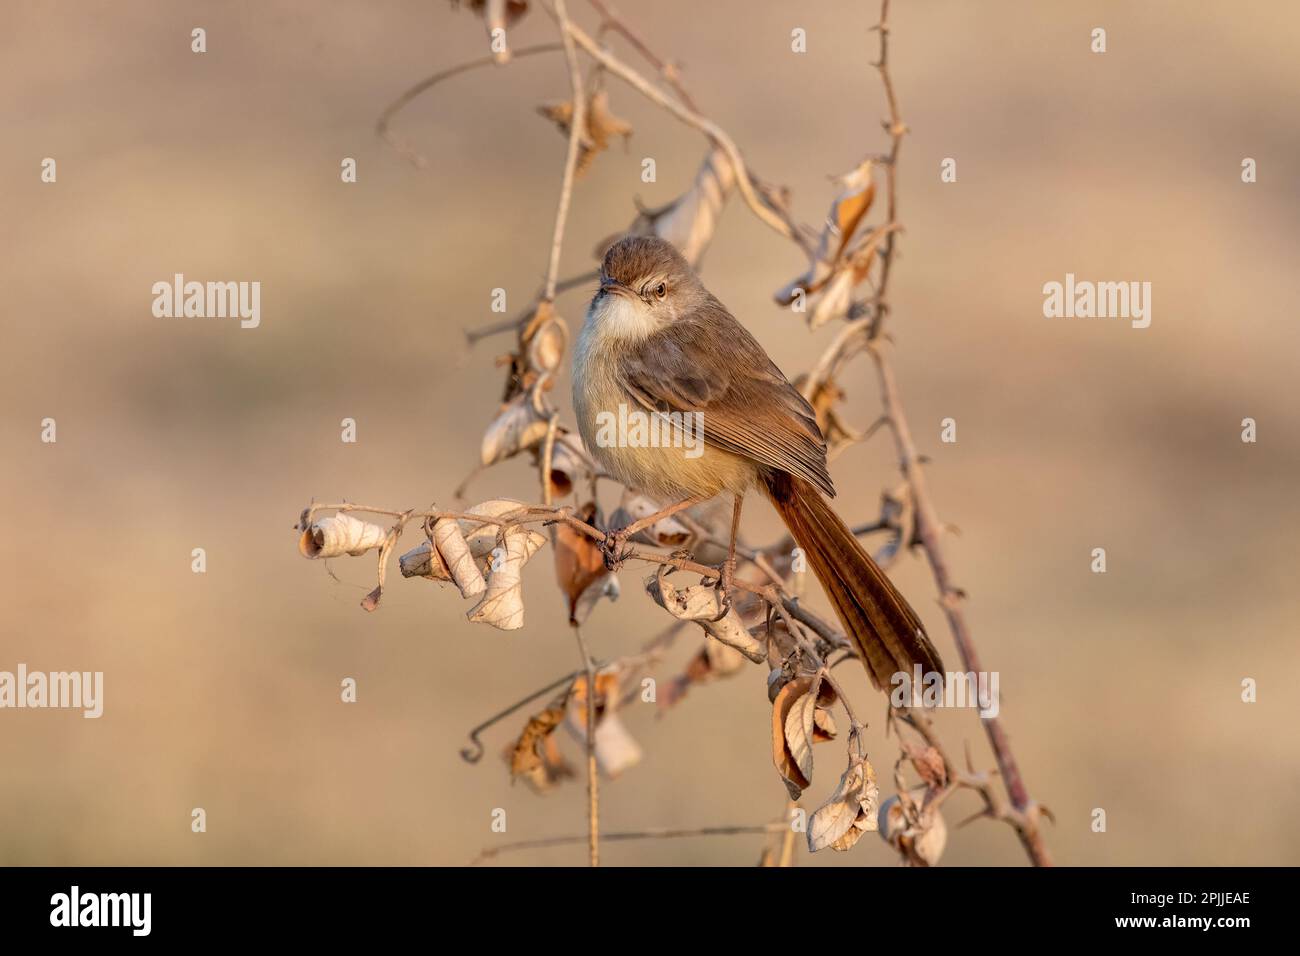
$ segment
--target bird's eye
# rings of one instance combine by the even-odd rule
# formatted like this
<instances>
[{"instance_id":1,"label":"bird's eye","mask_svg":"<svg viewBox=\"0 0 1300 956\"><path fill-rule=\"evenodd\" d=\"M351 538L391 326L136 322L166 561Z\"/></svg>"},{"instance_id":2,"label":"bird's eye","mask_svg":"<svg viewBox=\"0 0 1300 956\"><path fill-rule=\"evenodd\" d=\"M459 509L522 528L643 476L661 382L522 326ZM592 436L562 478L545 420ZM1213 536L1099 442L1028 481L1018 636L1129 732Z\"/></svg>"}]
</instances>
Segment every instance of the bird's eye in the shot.
<instances>
[{"instance_id":1,"label":"bird's eye","mask_svg":"<svg viewBox=\"0 0 1300 956\"><path fill-rule=\"evenodd\" d=\"M654 290L656 297L662 300L666 295L667 290L666 283L660 282Z\"/></svg>"}]
</instances>

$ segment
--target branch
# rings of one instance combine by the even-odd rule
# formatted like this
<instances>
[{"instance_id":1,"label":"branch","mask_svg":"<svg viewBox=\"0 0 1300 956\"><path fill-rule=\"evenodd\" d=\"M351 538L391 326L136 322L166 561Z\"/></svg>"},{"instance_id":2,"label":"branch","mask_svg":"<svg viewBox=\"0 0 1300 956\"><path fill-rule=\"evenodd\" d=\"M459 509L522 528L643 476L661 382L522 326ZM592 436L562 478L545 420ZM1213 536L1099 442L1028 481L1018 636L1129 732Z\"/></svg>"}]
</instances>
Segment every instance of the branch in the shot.
<instances>
[{"instance_id":1,"label":"branch","mask_svg":"<svg viewBox=\"0 0 1300 956\"><path fill-rule=\"evenodd\" d=\"M655 67L670 86L684 105L694 112L700 112L682 83L674 65L663 60L652 52L648 47L614 11L602 0L588 0L592 7L602 16L602 30L607 28L618 33L634 47L641 56Z\"/></svg>"},{"instance_id":2,"label":"branch","mask_svg":"<svg viewBox=\"0 0 1300 956\"><path fill-rule=\"evenodd\" d=\"M618 76L653 102L667 110L680 120L704 133L726 153L736 173L737 185L746 203L756 216L779 234L796 242L803 246L808 240L785 214L763 201L755 190L753 177L746 166L734 141L721 127L680 102L665 94L646 78L602 47L578 26L568 23L567 33L590 55L610 72Z\"/></svg>"},{"instance_id":3,"label":"branch","mask_svg":"<svg viewBox=\"0 0 1300 956\"><path fill-rule=\"evenodd\" d=\"M961 605L964 593L954 585L940 540L943 527L937 515L904 412L894 373L879 339L883 318L888 310L885 298L895 235L891 232L881 253L882 271L876 290L867 346L877 370L881 389L882 413L892 429L902 473L908 484L915 510L916 536L927 557L965 671L983 671ZM1039 809L1029 795L999 719L981 718L1016 814L1002 816L1013 824L1034 865L1052 865L1039 825ZM887 162L889 193L889 225L896 223L896 160L906 127L901 118L888 67L888 15L890 0L882 0L880 19L875 29L880 33L880 55L877 65L884 83L890 116L885 126L893 139Z\"/></svg>"},{"instance_id":4,"label":"branch","mask_svg":"<svg viewBox=\"0 0 1300 956\"><path fill-rule=\"evenodd\" d=\"M902 406L892 368L878 343L872 343L869 350L876 365L881 384L883 409L890 422L900 460L900 469L909 485L915 508L916 534L928 560L950 628L966 671L982 672L982 666L961 606L965 594L954 585L940 540L942 527L929 494L927 484ZM1012 821L1031 860L1038 866L1051 866L1051 859L1038 826L1038 808L1030 798L1004 730L998 717L981 718L1013 806L1022 819Z\"/></svg>"},{"instance_id":5,"label":"branch","mask_svg":"<svg viewBox=\"0 0 1300 956\"><path fill-rule=\"evenodd\" d=\"M586 101L582 76L564 0L554 0L556 16L561 29L566 62L568 66L573 102L566 159L554 229L544 298L549 302L555 299L561 249L581 141L585 135L586 123Z\"/></svg>"},{"instance_id":6,"label":"branch","mask_svg":"<svg viewBox=\"0 0 1300 956\"><path fill-rule=\"evenodd\" d=\"M773 833L791 829L789 822L773 822L768 824L744 826L724 826L693 828L666 828L608 833L603 836L606 841L615 842L642 840L667 839L707 836L745 835ZM484 849L470 865L475 865L504 853L522 850L579 844L587 840L587 835L575 836L564 836L516 842Z\"/></svg>"},{"instance_id":7,"label":"branch","mask_svg":"<svg viewBox=\"0 0 1300 956\"><path fill-rule=\"evenodd\" d=\"M406 142L393 135L389 129L392 118L403 108L420 95L444 80L481 67L496 65L495 55L488 55L438 72L407 89L382 112L376 124L376 133L395 150L419 168L425 168L428 164L426 158ZM521 48L512 52L514 58L561 50L562 44L549 43Z\"/></svg>"}]
</instances>

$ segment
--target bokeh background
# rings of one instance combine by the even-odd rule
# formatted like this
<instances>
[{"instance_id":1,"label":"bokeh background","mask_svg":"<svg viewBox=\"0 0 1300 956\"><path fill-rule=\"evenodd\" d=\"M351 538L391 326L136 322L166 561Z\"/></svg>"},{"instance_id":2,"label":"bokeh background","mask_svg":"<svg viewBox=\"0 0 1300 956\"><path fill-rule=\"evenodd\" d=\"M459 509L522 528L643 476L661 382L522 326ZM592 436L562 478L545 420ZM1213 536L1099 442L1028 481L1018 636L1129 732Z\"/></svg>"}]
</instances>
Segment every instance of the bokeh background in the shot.
<instances>
[{"instance_id":1,"label":"bokeh background","mask_svg":"<svg viewBox=\"0 0 1300 956\"><path fill-rule=\"evenodd\" d=\"M413 103L395 124L432 162L418 170L374 136L380 110L417 79L486 52L482 21L443 2L15 2L0 4L0 278L4 292L0 668L105 671L105 716L96 722L69 711L0 711L0 862L12 864L464 864L492 843L584 832L581 783L541 796L510 783L498 756L524 715L488 733L490 758L470 767L456 755L469 727L577 663L548 560L529 565L527 628L512 634L470 625L453 590L397 577L375 615L357 606L372 583L372 558L310 564L298 557L292 523L311 498L414 507L450 502L500 397L499 337L468 349L462 331L491 322L490 289L507 288L512 313L526 305L544 274L565 141L533 108L568 95L562 57L548 54L461 76ZM1284 4L929 2L895 3L892 68L909 133L901 155L899 210L906 227L892 287L897 371L942 517L962 529L947 545L985 666L1002 672L1003 715L1031 792L1057 815L1048 839L1058 862L1078 864L1284 864L1300 859L1296 546L1300 419L1297 409L1300 12ZM651 47L677 60L699 106L731 132L760 176L790 186L799 219L820 222L838 175L885 146L872 3L664 2L620 5ZM642 763L602 791L605 829L761 823L780 813L785 793L771 765L762 668L696 691L660 720L646 704L623 715L646 751ZM707 147L703 139L610 78L613 109L636 126L629 149L616 144L577 185L563 274L589 269L594 243L631 222L634 195L655 206L686 189ZM770 296L804 267L795 250L732 200L705 261L704 278L791 374L808 366L835 330L810 333ZM173 275L262 282L262 324L153 318L151 284ZM1153 324L1042 318L1042 286L1065 276L1153 282ZM748 864L758 859L758 837L608 844L610 864ZM600 657L630 651L664 623L627 570L622 603L598 607L586 630ZM843 513L863 521L898 474L885 436L836 461ZM1025 857L1008 827L980 822L952 835L946 863L1021 864ZM950 662L957 660L922 559L910 556L893 571ZM534 475L517 459L474 481L468 497L533 496ZM847 373L848 415L861 425L878 414L874 373L864 360ZM941 714L948 746L993 763L972 714ZM845 669L871 722L872 758L889 767L882 701ZM810 865L886 865L893 853L871 836L850 853L800 857ZM554 39L551 22L536 8L510 34L515 47ZM503 856L509 864L582 863L582 846ZM777 534L776 517L762 504L748 512L745 534L762 542ZM841 758L826 751L808 807L831 790ZM563 295L559 309L576 329L589 289ZM359 160L359 183L339 182L343 156ZM508 809L508 835L488 831L493 807ZM1108 29L1109 53L1089 52L1092 27ZM1090 573L1091 548L1108 549L1109 573ZM658 183L639 182L641 157L657 158ZM958 159L958 183L939 182L941 158ZM957 418L958 443L939 443L940 420ZM189 52L192 27L207 28L208 53ZM339 442L341 418L360 423L356 445ZM359 703L339 703L345 676L359 681ZM191 807L208 811L208 833L190 833ZM1244 416L1259 421L1258 444L1239 441ZM951 801L950 824L976 806L968 794ZM808 53L790 53L792 27L807 29ZM58 444L39 442L44 417L58 420ZM58 184L39 182L45 156L57 158ZM1259 681L1258 703L1240 702L1242 678ZM1259 183L1240 182L1245 156L1259 161ZM207 549L208 573L190 573L193 547ZM1108 811L1107 833L1090 832L1094 807ZM685 642L661 673L670 677L691 649ZM570 0L574 15L594 30L592 10Z\"/></svg>"}]
</instances>

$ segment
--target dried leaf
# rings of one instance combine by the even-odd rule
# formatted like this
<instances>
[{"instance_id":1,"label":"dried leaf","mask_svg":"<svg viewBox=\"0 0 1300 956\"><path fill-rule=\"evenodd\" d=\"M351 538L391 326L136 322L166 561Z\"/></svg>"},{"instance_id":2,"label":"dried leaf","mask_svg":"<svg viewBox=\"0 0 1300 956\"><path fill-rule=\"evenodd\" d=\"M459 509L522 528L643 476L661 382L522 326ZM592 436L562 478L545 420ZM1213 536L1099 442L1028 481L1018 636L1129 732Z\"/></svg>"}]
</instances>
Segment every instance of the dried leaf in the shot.
<instances>
[{"instance_id":1,"label":"dried leaf","mask_svg":"<svg viewBox=\"0 0 1300 956\"><path fill-rule=\"evenodd\" d=\"M846 316L852 303L853 291L857 283L855 279L855 269L843 268L835 271L829 282L825 283L823 293L819 298L808 319L809 329L817 329L829 322Z\"/></svg>"},{"instance_id":2,"label":"dried leaf","mask_svg":"<svg viewBox=\"0 0 1300 956\"><path fill-rule=\"evenodd\" d=\"M746 658L740 651L707 635L701 652L707 661L710 673L719 677L731 675L743 669L745 664Z\"/></svg>"},{"instance_id":3,"label":"dried leaf","mask_svg":"<svg viewBox=\"0 0 1300 956\"><path fill-rule=\"evenodd\" d=\"M432 580L446 581L451 580L450 572L442 558L427 540L399 557L399 568L403 577L423 577Z\"/></svg>"},{"instance_id":4,"label":"dried leaf","mask_svg":"<svg viewBox=\"0 0 1300 956\"><path fill-rule=\"evenodd\" d=\"M358 556L372 549L382 547L389 532L383 527L358 520L345 513L339 513L315 520L301 535L299 545L300 551L306 558L317 559L329 558L345 555Z\"/></svg>"},{"instance_id":5,"label":"dried leaf","mask_svg":"<svg viewBox=\"0 0 1300 956\"><path fill-rule=\"evenodd\" d=\"M460 523L471 552L485 570L490 571L492 562L488 559L493 556L497 547L501 526L497 524L476 522L461 518ZM515 499L500 498L488 500L467 509L465 514L500 519L516 513L527 506ZM527 531L528 538L528 556L530 557L546 543L546 537L538 531Z\"/></svg>"},{"instance_id":6,"label":"dried leaf","mask_svg":"<svg viewBox=\"0 0 1300 956\"><path fill-rule=\"evenodd\" d=\"M486 584L464 535L459 520L443 518L434 523L432 531L434 545L463 597L467 598L483 594Z\"/></svg>"},{"instance_id":7,"label":"dried leaf","mask_svg":"<svg viewBox=\"0 0 1300 956\"><path fill-rule=\"evenodd\" d=\"M831 711L819 705L815 710L813 736L814 742L828 742L834 739L837 734L837 729Z\"/></svg>"},{"instance_id":8,"label":"dried leaf","mask_svg":"<svg viewBox=\"0 0 1300 956\"><path fill-rule=\"evenodd\" d=\"M618 597L617 580L606 568L603 555L597 543L586 535L562 522L555 526L555 565L557 580L566 598L570 624L576 625L582 623L600 596ZM596 507L595 502L586 504L579 512L578 517L589 524L596 523Z\"/></svg>"},{"instance_id":9,"label":"dried leaf","mask_svg":"<svg viewBox=\"0 0 1300 956\"><path fill-rule=\"evenodd\" d=\"M852 759L831 796L810 818L807 836L810 851L815 852L828 846L837 850L847 850L855 844L863 832L876 828L879 793L873 768L865 759Z\"/></svg>"},{"instance_id":10,"label":"dried leaf","mask_svg":"<svg viewBox=\"0 0 1300 956\"><path fill-rule=\"evenodd\" d=\"M830 210L822 237L819 258L835 260L842 254L862 219L870 209L876 193L873 174L874 161L869 159L838 180L841 190Z\"/></svg>"},{"instance_id":11,"label":"dried leaf","mask_svg":"<svg viewBox=\"0 0 1300 956\"><path fill-rule=\"evenodd\" d=\"M481 461L484 466L491 465L534 447L544 440L549 428L549 418L540 413L532 392L524 392L516 396L501 407L496 418L489 425L481 443Z\"/></svg>"},{"instance_id":12,"label":"dried leaf","mask_svg":"<svg viewBox=\"0 0 1300 956\"><path fill-rule=\"evenodd\" d=\"M936 790L943 787L947 781L946 766L942 756L935 747L928 745L923 747L909 742L904 742L902 748L918 774L929 790Z\"/></svg>"},{"instance_id":13,"label":"dried leaf","mask_svg":"<svg viewBox=\"0 0 1300 956\"><path fill-rule=\"evenodd\" d=\"M593 750L601 774L613 779L641 761L642 749L619 719L615 710L619 694L619 672L615 667L598 671L596 678L596 718ZM575 681L569 701L565 725L576 739L585 746L587 721L586 682L584 674Z\"/></svg>"},{"instance_id":14,"label":"dried leaf","mask_svg":"<svg viewBox=\"0 0 1300 956\"><path fill-rule=\"evenodd\" d=\"M722 609L718 590L712 586L700 585L677 589L660 573L649 575L645 583L647 591L657 603L677 619L698 623L711 637L737 650L756 663L765 662L767 653L766 642L746 629L740 616L734 607L729 608L726 615L717 620Z\"/></svg>"},{"instance_id":15,"label":"dried leaf","mask_svg":"<svg viewBox=\"0 0 1300 956\"><path fill-rule=\"evenodd\" d=\"M533 393L535 389L547 390L551 387L553 374L562 362L568 336L566 324L556 314L550 301L541 299L536 302L532 313L519 329L517 346L514 352L498 358L498 364L508 365L509 371L502 401L508 403L525 393Z\"/></svg>"},{"instance_id":16,"label":"dried leaf","mask_svg":"<svg viewBox=\"0 0 1300 956\"><path fill-rule=\"evenodd\" d=\"M504 554L488 576L485 593L477 605L468 612L467 617L471 622L489 624L503 630L514 630L523 627L524 607L522 596L521 575L522 567L535 551L533 533L513 527L504 533Z\"/></svg>"},{"instance_id":17,"label":"dried leaf","mask_svg":"<svg viewBox=\"0 0 1300 956\"><path fill-rule=\"evenodd\" d=\"M811 781L813 774L813 738L816 703L811 692L801 695L792 703L786 716L784 729L787 747L793 761L804 778Z\"/></svg>"},{"instance_id":18,"label":"dried leaf","mask_svg":"<svg viewBox=\"0 0 1300 956\"><path fill-rule=\"evenodd\" d=\"M607 91L599 88L589 97L585 114L584 130L579 142L579 150L575 172L580 175L586 172L596 155L608 148L610 139L620 135L626 140L634 130L630 125L610 111ZM559 103L544 104L538 107L539 113L555 122L561 131L567 136L573 119L573 100Z\"/></svg>"},{"instance_id":19,"label":"dried leaf","mask_svg":"<svg viewBox=\"0 0 1300 956\"><path fill-rule=\"evenodd\" d=\"M803 774L787 743L786 722L793 706L807 691L811 685L811 678L803 677L789 682L780 689L773 704L772 723L772 744L774 764L782 778L792 799L797 800L810 783L809 777Z\"/></svg>"},{"instance_id":20,"label":"dried leaf","mask_svg":"<svg viewBox=\"0 0 1300 956\"><path fill-rule=\"evenodd\" d=\"M594 750L599 771L612 780L640 762L643 752L639 745L616 714L608 714L596 725ZM585 715L578 735L581 740L585 741Z\"/></svg>"},{"instance_id":21,"label":"dried leaf","mask_svg":"<svg viewBox=\"0 0 1300 956\"><path fill-rule=\"evenodd\" d=\"M445 581L453 580L450 571L441 555L426 540L399 557L399 567L404 577L424 577L432 580ZM499 525L492 523L485 523L463 518L458 522L470 553L482 573L491 572L491 559L496 549ZM527 507L516 499L489 499L467 509L465 514L496 518L501 518ZM545 536L535 531L528 531L530 553L534 553L545 544Z\"/></svg>"},{"instance_id":22,"label":"dried leaf","mask_svg":"<svg viewBox=\"0 0 1300 956\"><path fill-rule=\"evenodd\" d=\"M590 469L581 453L582 443L579 435L567 433L562 429L558 429L556 439L552 451L549 479L554 498L566 498L580 484L590 483Z\"/></svg>"},{"instance_id":23,"label":"dried leaf","mask_svg":"<svg viewBox=\"0 0 1300 956\"><path fill-rule=\"evenodd\" d=\"M835 272L850 239L872 204L875 192L872 174L873 160L868 159L838 180L841 188L829 212L808 270L776 293L775 298L781 305L789 305L794 299L797 288L809 296L819 292Z\"/></svg>"},{"instance_id":24,"label":"dried leaf","mask_svg":"<svg viewBox=\"0 0 1300 956\"><path fill-rule=\"evenodd\" d=\"M789 631L784 621L777 619L772 621L764 621L751 627L748 632L757 639L764 640L767 645L767 655L765 659L769 666L776 669L773 673L779 676L784 663L799 651L799 643ZM770 692L769 699L773 699L783 682Z\"/></svg>"},{"instance_id":25,"label":"dried leaf","mask_svg":"<svg viewBox=\"0 0 1300 956\"><path fill-rule=\"evenodd\" d=\"M739 651L714 639L706 634L700 650L690 658L682 672L673 678L658 697L659 709L663 712L679 703L691 686L704 684L733 675L744 668L747 660Z\"/></svg>"},{"instance_id":26,"label":"dried leaf","mask_svg":"<svg viewBox=\"0 0 1300 956\"><path fill-rule=\"evenodd\" d=\"M925 804L919 807L917 820L914 824L909 821L899 796L894 794L881 806L878 813L878 825L881 837L898 851L904 863L910 866L925 867L935 865L941 857L946 846L947 833L946 824L937 806ZM915 806L924 798L925 788L918 788L912 792L911 804Z\"/></svg>"},{"instance_id":27,"label":"dried leaf","mask_svg":"<svg viewBox=\"0 0 1300 956\"><path fill-rule=\"evenodd\" d=\"M514 745L510 753L511 777L519 777L530 773L544 764L543 746L546 739L564 719L565 711L563 704L554 704L540 713L532 716Z\"/></svg>"},{"instance_id":28,"label":"dried leaf","mask_svg":"<svg viewBox=\"0 0 1300 956\"><path fill-rule=\"evenodd\" d=\"M735 185L735 170L722 147L714 147L706 157L689 190L667 205L653 210L640 207L638 215L625 233L609 237L597 247L596 256L602 258L609 247L625 235L656 235L672 243L689 263L698 270L704 254L713 237L722 209Z\"/></svg>"},{"instance_id":29,"label":"dried leaf","mask_svg":"<svg viewBox=\"0 0 1300 956\"><path fill-rule=\"evenodd\" d=\"M594 607L602 598L612 602L618 601L621 596L621 587L617 575L609 573L588 587L584 591L580 596L573 614L573 619L579 624L586 621Z\"/></svg>"}]
</instances>

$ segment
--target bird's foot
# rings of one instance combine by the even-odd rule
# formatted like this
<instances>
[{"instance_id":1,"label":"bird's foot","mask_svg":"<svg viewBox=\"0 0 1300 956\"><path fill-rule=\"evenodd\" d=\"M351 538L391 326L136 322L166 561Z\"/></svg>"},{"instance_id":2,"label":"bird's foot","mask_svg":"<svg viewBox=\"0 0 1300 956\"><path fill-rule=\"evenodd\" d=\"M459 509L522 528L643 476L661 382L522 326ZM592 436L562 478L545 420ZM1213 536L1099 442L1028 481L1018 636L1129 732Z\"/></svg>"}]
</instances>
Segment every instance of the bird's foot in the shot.
<instances>
[{"instance_id":1,"label":"bird's foot","mask_svg":"<svg viewBox=\"0 0 1300 956\"><path fill-rule=\"evenodd\" d=\"M604 541L599 545L604 561L606 569L612 572L619 570L624 561L633 555L632 549L627 547L628 534L626 527L607 531Z\"/></svg>"},{"instance_id":2,"label":"bird's foot","mask_svg":"<svg viewBox=\"0 0 1300 956\"><path fill-rule=\"evenodd\" d=\"M718 579L716 586L719 592L719 613L710 622L715 623L725 618L732 609L732 594L736 564L736 558L730 557L720 565Z\"/></svg>"}]
</instances>

